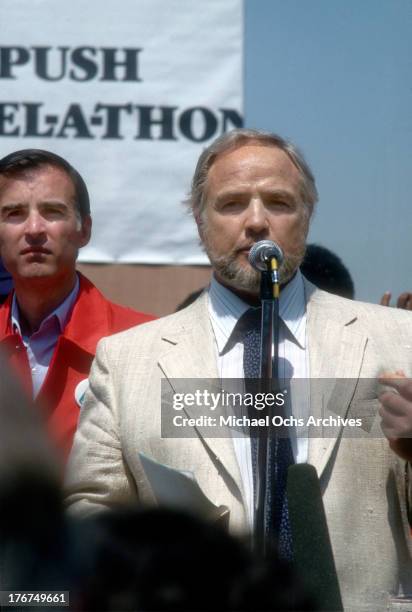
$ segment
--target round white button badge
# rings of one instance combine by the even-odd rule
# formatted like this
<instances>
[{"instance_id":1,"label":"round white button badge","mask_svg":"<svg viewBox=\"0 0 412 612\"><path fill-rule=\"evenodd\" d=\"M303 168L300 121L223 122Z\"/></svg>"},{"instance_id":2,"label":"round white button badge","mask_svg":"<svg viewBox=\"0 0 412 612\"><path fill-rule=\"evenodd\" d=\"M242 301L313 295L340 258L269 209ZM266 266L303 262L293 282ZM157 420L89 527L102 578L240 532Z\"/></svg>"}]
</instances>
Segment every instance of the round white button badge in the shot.
<instances>
[{"instance_id":1,"label":"round white button badge","mask_svg":"<svg viewBox=\"0 0 412 612\"><path fill-rule=\"evenodd\" d=\"M80 381L77 386L76 385L74 396L75 394L75 400L80 409L83 403L85 394L89 386L89 382L88 379L83 379L85 380Z\"/></svg>"}]
</instances>

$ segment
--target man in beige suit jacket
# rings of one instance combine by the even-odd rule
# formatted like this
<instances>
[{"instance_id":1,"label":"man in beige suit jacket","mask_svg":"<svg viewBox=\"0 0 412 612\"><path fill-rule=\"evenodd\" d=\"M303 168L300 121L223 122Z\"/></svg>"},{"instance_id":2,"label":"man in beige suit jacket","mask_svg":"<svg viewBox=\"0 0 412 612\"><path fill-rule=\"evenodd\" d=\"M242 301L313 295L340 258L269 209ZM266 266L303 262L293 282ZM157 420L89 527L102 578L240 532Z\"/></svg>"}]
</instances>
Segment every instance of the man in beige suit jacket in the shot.
<instances>
[{"instance_id":1,"label":"man in beige suit jacket","mask_svg":"<svg viewBox=\"0 0 412 612\"><path fill-rule=\"evenodd\" d=\"M326 407L342 417L360 418L363 424L356 436L340 425L333 437L309 437L305 459L318 470L345 610L362 611L387 610L391 595L412 590L411 551L408 540L405 491L405 464L390 448L379 427L377 376L383 371L401 370L409 377L412 373L412 314L339 298L318 290L295 272L302 260L309 221L317 196L313 175L297 148L277 136L246 130L237 130L217 140L201 156L193 180L191 204L203 244L214 268L215 287L226 300L235 295L239 303L256 304L260 276L250 267L247 256L252 244L261 239L276 240L286 255L279 273L283 287L299 286L305 309L298 317L304 329L303 340L295 343L294 371L315 379L338 379L338 384L323 389L311 382L309 413L321 417ZM184 311L100 341L90 380L90 391L83 408L69 466L68 493L73 509L86 513L134 501L153 503L153 492L142 466L141 453L177 470L191 470L205 495L216 505L230 508L230 529L238 533L248 529L247 484L232 437L209 437L201 427L194 430L192 438L161 438L161 380L174 389L175 379L188 378L218 379L222 374L222 359L210 307L211 295L207 292ZM196 416L196 408L185 407L187 416Z\"/></svg>"}]
</instances>

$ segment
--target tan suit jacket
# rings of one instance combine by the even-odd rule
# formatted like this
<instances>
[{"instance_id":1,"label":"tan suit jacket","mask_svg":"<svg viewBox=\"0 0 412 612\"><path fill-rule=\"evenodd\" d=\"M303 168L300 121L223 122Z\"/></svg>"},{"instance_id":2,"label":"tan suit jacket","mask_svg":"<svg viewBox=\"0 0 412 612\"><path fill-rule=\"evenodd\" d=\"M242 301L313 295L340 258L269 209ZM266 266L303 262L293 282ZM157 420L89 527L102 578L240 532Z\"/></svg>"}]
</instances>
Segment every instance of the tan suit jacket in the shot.
<instances>
[{"instance_id":1,"label":"tan suit jacket","mask_svg":"<svg viewBox=\"0 0 412 612\"><path fill-rule=\"evenodd\" d=\"M381 371L403 369L407 375L412 375L412 313L346 300L321 291L305 281L307 299L307 340L311 378L347 379L326 398L314 387L311 393L311 413L319 415L325 403L342 416L364 417L366 425L357 439L342 430L334 438L309 438L309 462L315 466L319 475L336 564L346 610L369 611L386 610L389 594L403 590L412 592L412 563L405 508L405 465L390 450L387 442L379 433L379 424L376 377ZM192 471L204 493L217 505L230 507L230 527L233 532L246 529L244 494L232 440L228 438L206 438L201 433L190 439L162 439L160 435L161 378L167 378L173 387L173 378L218 378L214 341L207 308L207 292L192 305L183 311L102 340L99 344L90 379L90 390L83 407L69 467L68 498L74 509L84 513L134 500L149 503L153 500L152 492L143 472L138 453L143 453L175 469Z\"/></svg>"}]
</instances>

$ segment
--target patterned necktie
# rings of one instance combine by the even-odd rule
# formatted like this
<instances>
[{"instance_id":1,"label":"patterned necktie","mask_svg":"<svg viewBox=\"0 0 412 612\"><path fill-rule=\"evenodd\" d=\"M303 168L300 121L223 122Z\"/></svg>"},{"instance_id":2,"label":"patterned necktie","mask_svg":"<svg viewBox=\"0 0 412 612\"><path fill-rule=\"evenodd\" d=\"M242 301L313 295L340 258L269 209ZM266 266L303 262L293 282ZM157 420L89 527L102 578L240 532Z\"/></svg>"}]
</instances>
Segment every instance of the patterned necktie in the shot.
<instances>
[{"instance_id":1,"label":"patterned necktie","mask_svg":"<svg viewBox=\"0 0 412 612\"><path fill-rule=\"evenodd\" d=\"M268 452L268 464L270 468L266 476L267 480L267 506L265 510L265 530L270 542L277 542L279 555L286 560L292 560L293 556L292 539L286 494L287 475L288 467L294 463L293 455L289 437L282 437L273 432L269 439ZM242 335L244 348L243 361L245 379L252 378L258 378L260 374L260 326L261 310L250 308L241 318L238 323L239 331ZM254 486L256 490L257 459L258 446L256 437L251 435L252 470L253 474Z\"/></svg>"}]
</instances>

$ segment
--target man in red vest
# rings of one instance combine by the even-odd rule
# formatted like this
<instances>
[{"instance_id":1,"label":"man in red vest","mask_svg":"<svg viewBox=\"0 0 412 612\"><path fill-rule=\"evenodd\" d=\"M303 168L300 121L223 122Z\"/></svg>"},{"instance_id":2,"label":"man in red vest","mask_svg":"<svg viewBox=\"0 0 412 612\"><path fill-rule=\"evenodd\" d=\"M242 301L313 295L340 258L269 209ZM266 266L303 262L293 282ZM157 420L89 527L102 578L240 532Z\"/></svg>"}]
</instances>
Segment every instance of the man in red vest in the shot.
<instances>
[{"instance_id":1,"label":"man in red vest","mask_svg":"<svg viewBox=\"0 0 412 612\"><path fill-rule=\"evenodd\" d=\"M152 319L152 317L112 303L105 298L90 281L76 271L75 265L79 249L89 243L91 232L90 204L87 188L79 173L64 159L47 151L29 149L13 153L0 160L0 257L13 279L14 290L0 309L0 346L6 350L11 364L19 373L25 386L44 415L50 434L64 458L70 450L97 343L101 338Z\"/></svg>"}]
</instances>

